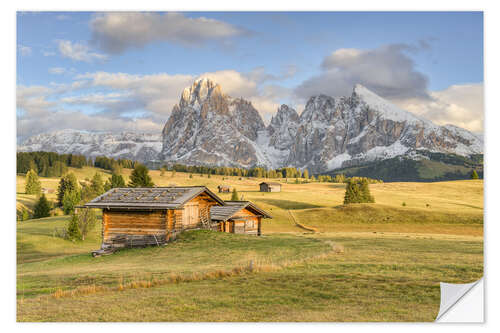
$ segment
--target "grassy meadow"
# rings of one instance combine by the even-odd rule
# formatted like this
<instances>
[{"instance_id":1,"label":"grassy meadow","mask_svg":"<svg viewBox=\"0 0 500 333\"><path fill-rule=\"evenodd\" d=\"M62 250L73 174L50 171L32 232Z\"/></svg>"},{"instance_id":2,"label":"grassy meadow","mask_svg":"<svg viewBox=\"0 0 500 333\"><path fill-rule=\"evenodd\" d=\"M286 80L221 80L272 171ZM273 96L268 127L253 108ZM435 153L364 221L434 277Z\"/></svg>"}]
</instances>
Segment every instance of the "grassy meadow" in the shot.
<instances>
[{"instance_id":1,"label":"grassy meadow","mask_svg":"<svg viewBox=\"0 0 500 333\"><path fill-rule=\"evenodd\" d=\"M226 184L236 188L244 200L251 200L271 214L274 219L264 220L262 237L201 231L184 232L178 240L163 247L124 250L109 256L91 258L90 251L100 248L100 225L82 242L72 242L56 237L53 231L66 225L68 217L59 215L42 219L17 222L17 321L433 321L438 313L440 297L439 282L462 283L475 281L483 275L483 180L473 180L426 183L385 183L369 185L377 203L342 205L345 188L344 184L324 183L292 184L295 179L282 180L282 193L258 193L258 185L263 179L198 175L166 172L163 176L154 170L149 172L157 186L205 185L215 192L217 185ZM32 209L37 197L24 194L24 175L17 175L17 209ZM81 169L71 169L79 180L90 179L96 171L109 178L109 171L85 167ZM59 181L55 178L41 178L42 187L56 189ZM127 181L131 171L124 168L123 173ZM297 225L295 221L316 231L312 232ZM222 199L229 199L232 194L221 194ZM50 200L55 200L56 193L47 195Z\"/></svg>"}]
</instances>

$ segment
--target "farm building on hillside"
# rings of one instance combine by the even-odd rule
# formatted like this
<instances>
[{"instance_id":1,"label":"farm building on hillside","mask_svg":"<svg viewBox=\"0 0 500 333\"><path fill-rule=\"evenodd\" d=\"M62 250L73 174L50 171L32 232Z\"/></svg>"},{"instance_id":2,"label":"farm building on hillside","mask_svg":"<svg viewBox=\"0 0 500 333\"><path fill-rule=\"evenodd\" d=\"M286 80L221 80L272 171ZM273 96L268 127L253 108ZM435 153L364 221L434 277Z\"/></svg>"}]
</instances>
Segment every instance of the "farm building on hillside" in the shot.
<instances>
[{"instance_id":1,"label":"farm building on hillside","mask_svg":"<svg viewBox=\"0 0 500 333\"><path fill-rule=\"evenodd\" d=\"M219 194L220 193L229 193L230 191L230 187L225 185L220 185L218 186L217 186Z\"/></svg>"},{"instance_id":2,"label":"farm building on hillside","mask_svg":"<svg viewBox=\"0 0 500 333\"><path fill-rule=\"evenodd\" d=\"M276 182L263 182L259 184L260 188L260 192L280 192L281 190L281 184Z\"/></svg>"},{"instance_id":3,"label":"farm building on hillside","mask_svg":"<svg viewBox=\"0 0 500 333\"><path fill-rule=\"evenodd\" d=\"M84 205L89 208L99 208L103 210L102 225L102 234L103 240L102 249L163 244L176 237L179 232L188 229L205 228L219 230L221 222L227 221L211 220L211 207L231 205L225 202L207 188L203 186L190 187L132 188L114 188ZM248 212L242 212L242 217L253 214L257 220L256 226L260 231L260 218L269 216L252 204L252 209L248 205L241 209L248 208Z\"/></svg>"},{"instance_id":4,"label":"farm building on hillside","mask_svg":"<svg viewBox=\"0 0 500 333\"><path fill-rule=\"evenodd\" d=\"M261 218L272 218L269 214L248 201L225 201L226 206L213 206L210 208L211 220L218 222L218 230L223 232L240 233L261 235Z\"/></svg>"}]
</instances>

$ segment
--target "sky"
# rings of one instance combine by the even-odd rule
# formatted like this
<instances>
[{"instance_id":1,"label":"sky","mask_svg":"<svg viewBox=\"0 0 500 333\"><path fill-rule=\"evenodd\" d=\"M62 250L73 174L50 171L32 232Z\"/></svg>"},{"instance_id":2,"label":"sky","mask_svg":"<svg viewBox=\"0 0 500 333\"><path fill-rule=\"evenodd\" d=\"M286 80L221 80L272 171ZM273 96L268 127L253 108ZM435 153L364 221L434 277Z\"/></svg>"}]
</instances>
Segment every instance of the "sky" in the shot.
<instances>
[{"instance_id":1,"label":"sky","mask_svg":"<svg viewBox=\"0 0 500 333\"><path fill-rule=\"evenodd\" d=\"M483 133L483 14L478 12L164 12L17 12L17 137L19 143L33 135L67 128L92 131L135 131L160 133L183 89L200 77L209 77L221 85L223 91L233 97L242 97L251 101L267 124L282 103L288 104L300 113L311 96L325 94L335 97L349 95L355 84L361 84L404 109L431 120L440 125L453 124L477 133Z\"/></svg>"}]
</instances>

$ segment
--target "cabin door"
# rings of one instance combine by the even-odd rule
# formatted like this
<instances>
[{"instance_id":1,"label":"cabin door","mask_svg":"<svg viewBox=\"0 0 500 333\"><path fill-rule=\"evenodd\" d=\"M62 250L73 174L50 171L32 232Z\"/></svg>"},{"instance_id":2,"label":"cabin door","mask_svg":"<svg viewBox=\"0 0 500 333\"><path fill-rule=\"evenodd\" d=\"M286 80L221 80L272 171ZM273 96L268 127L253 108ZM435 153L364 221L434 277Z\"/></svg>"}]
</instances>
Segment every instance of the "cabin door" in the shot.
<instances>
[{"instance_id":1,"label":"cabin door","mask_svg":"<svg viewBox=\"0 0 500 333\"><path fill-rule=\"evenodd\" d=\"M194 227L200 222L199 219L199 208L198 204L190 204L184 206L183 219L183 226L186 227Z\"/></svg>"}]
</instances>

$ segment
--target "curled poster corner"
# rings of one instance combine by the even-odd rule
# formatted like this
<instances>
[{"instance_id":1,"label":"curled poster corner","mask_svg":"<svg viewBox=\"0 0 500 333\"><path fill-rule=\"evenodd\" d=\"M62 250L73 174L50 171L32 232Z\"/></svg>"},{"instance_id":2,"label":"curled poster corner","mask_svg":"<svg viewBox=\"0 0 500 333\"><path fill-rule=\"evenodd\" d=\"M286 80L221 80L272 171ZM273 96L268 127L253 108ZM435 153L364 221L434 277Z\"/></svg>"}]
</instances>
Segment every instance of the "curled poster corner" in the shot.
<instances>
[{"instance_id":1,"label":"curled poster corner","mask_svg":"<svg viewBox=\"0 0 500 333\"><path fill-rule=\"evenodd\" d=\"M479 323L484 321L484 294L483 277L477 281L466 284L460 284L440 283L441 294L440 309L435 321L438 322L475 322Z\"/></svg>"}]
</instances>

